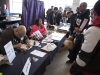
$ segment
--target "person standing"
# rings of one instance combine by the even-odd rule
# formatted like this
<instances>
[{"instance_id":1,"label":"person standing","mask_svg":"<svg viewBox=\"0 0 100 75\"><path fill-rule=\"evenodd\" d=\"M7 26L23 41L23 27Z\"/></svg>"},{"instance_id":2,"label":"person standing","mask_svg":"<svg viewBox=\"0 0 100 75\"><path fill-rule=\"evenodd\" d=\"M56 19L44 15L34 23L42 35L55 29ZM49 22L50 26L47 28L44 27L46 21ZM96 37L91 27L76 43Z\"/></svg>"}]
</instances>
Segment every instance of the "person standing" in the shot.
<instances>
[{"instance_id":1,"label":"person standing","mask_svg":"<svg viewBox=\"0 0 100 75\"><path fill-rule=\"evenodd\" d=\"M57 11L58 13L58 8L56 7L54 7L53 11L51 11L48 15L48 20L47 21L48 25L52 25L56 24L56 20L55 19Z\"/></svg>"},{"instance_id":2,"label":"person standing","mask_svg":"<svg viewBox=\"0 0 100 75\"><path fill-rule=\"evenodd\" d=\"M62 7L59 7L59 12L62 13L63 11Z\"/></svg>"},{"instance_id":3,"label":"person standing","mask_svg":"<svg viewBox=\"0 0 100 75\"><path fill-rule=\"evenodd\" d=\"M74 11L70 11L67 16L68 16L70 25L70 27L69 32L70 30L70 35L72 35L74 31L74 24L76 17L73 12Z\"/></svg>"},{"instance_id":4,"label":"person standing","mask_svg":"<svg viewBox=\"0 0 100 75\"><path fill-rule=\"evenodd\" d=\"M5 12L6 16L9 16L10 13L9 12L8 7L6 7Z\"/></svg>"},{"instance_id":5,"label":"person standing","mask_svg":"<svg viewBox=\"0 0 100 75\"><path fill-rule=\"evenodd\" d=\"M56 24L56 25L60 25L60 21L62 20L62 14L58 11L56 14L55 20Z\"/></svg>"},{"instance_id":6,"label":"person standing","mask_svg":"<svg viewBox=\"0 0 100 75\"><path fill-rule=\"evenodd\" d=\"M94 16L92 22L92 26L85 32L84 37L84 41L80 50L80 52L79 52L75 61L71 67L70 70L70 74L73 75L100 75L100 32L99 34L100 30L100 11L99 9L100 5L100 1L98 0L95 4L94 6L93 13Z\"/></svg>"},{"instance_id":7,"label":"person standing","mask_svg":"<svg viewBox=\"0 0 100 75\"><path fill-rule=\"evenodd\" d=\"M80 10L79 7L77 7L75 15L77 18L80 14Z\"/></svg>"},{"instance_id":8,"label":"person standing","mask_svg":"<svg viewBox=\"0 0 100 75\"><path fill-rule=\"evenodd\" d=\"M64 12L62 14L63 19L63 23L66 23L67 21L67 14L65 9Z\"/></svg>"},{"instance_id":9,"label":"person standing","mask_svg":"<svg viewBox=\"0 0 100 75\"><path fill-rule=\"evenodd\" d=\"M86 27L87 27L90 20L90 16L89 18L90 13L89 10L85 9L87 8L87 3L86 2L82 2L80 5L80 9L79 7L81 13L77 18L74 25L74 30L75 32L70 36L72 37L69 37L74 39L74 44L73 48L69 54L68 57L70 60L66 62L69 63L73 63L71 62L75 61L77 55L81 47L83 38L84 38L83 35L84 34L81 34Z\"/></svg>"},{"instance_id":10,"label":"person standing","mask_svg":"<svg viewBox=\"0 0 100 75\"><path fill-rule=\"evenodd\" d=\"M46 18L48 22L48 17L50 12L53 11L54 7L55 6L51 6L51 8L47 10L46 15L47 13Z\"/></svg>"}]
</instances>

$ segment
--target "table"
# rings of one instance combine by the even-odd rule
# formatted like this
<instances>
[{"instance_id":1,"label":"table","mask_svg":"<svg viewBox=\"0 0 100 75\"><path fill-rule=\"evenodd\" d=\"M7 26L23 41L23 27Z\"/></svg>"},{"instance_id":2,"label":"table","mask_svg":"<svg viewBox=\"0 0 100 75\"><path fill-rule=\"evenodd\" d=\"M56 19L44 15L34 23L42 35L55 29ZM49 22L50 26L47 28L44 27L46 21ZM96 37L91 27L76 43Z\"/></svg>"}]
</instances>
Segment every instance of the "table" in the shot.
<instances>
[{"instance_id":1,"label":"table","mask_svg":"<svg viewBox=\"0 0 100 75\"><path fill-rule=\"evenodd\" d=\"M58 51L61 47L63 43L65 38L67 37L65 36L58 42L57 47L54 51L50 52L47 53L43 58L35 56L30 54L30 52L36 49L42 51L40 47L35 47L35 46L28 51L27 52L26 54L22 54L18 53L16 54L16 58L14 59L13 64L12 66L6 65L4 65L0 66L0 72L4 73L2 74L5 75L20 75L21 72L28 57L32 57L30 58L35 57L39 59L37 62L32 62L32 64L30 70L29 75L43 75L46 69L46 66L50 64L53 59L53 58ZM42 47L46 45L47 44L41 44Z\"/></svg>"},{"instance_id":2,"label":"table","mask_svg":"<svg viewBox=\"0 0 100 75\"><path fill-rule=\"evenodd\" d=\"M70 23L63 23L57 27L58 31L61 32L67 33L68 32L70 27Z\"/></svg>"},{"instance_id":3,"label":"table","mask_svg":"<svg viewBox=\"0 0 100 75\"><path fill-rule=\"evenodd\" d=\"M17 19L12 19L9 21L6 20L0 21L0 28L1 28L5 29L6 27L6 25L10 25L16 23L17 23L22 19L18 18L15 18Z\"/></svg>"}]
</instances>

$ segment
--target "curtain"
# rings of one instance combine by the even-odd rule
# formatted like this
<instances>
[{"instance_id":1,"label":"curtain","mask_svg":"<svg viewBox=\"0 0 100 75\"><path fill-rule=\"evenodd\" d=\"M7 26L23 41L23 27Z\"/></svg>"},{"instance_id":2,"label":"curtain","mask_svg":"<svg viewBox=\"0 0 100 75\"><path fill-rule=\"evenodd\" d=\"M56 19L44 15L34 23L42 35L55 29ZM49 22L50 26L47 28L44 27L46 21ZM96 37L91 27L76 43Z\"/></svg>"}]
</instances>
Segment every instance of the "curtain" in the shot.
<instances>
[{"instance_id":1,"label":"curtain","mask_svg":"<svg viewBox=\"0 0 100 75\"><path fill-rule=\"evenodd\" d=\"M28 9L29 7L28 14L28 26L32 26L35 22L35 18L37 18L35 16L36 12L36 8L35 4L36 6L38 1L36 0L29 0L29 5Z\"/></svg>"},{"instance_id":2,"label":"curtain","mask_svg":"<svg viewBox=\"0 0 100 75\"><path fill-rule=\"evenodd\" d=\"M38 17L41 18L43 23L44 23L45 13L44 6L44 2L42 1L38 1L38 3L40 6L39 5L40 8Z\"/></svg>"},{"instance_id":3,"label":"curtain","mask_svg":"<svg viewBox=\"0 0 100 75\"><path fill-rule=\"evenodd\" d=\"M28 23L27 25L28 21L28 15L27 17L28 13L28 9L27 4L27 0L23 0L22 9L22 20L23 24L27 27Z\"/></svg>"},{"instance_id":4,"label":"curtain","mask_svg":"<svg viewBox=\"0 0 100 75\"><path fill-rule=\"evenodd\" d=\"M38 18L41 18L44 23L44 2L36 0L23 0L22 14L23 18L23 24L27 27L31 26L36 22L34 21Z\"/></svg>"}]
</instances>

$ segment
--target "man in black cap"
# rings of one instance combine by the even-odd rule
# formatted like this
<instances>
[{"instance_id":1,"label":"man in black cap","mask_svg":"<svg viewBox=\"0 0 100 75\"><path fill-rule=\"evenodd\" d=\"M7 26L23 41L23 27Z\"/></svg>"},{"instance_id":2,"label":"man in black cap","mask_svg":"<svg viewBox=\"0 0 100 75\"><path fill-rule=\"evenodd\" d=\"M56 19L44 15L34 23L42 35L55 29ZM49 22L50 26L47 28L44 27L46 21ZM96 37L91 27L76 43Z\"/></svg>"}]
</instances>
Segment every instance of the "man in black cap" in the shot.
<instances>
[{"instance_id":1,"label":"man in black cap","mask_svg":"<svg viewBox=\"0 0 100 75\"><path fill-rule=\"evenodd\" d=\"M78 54L76 60L71 67L70 70L71 75L100 75L100 11L99 9L100 5L100 1L97 1L95 5L94 6L93 14L94 16L92 22L92 26L88 29L84 35L84 41L82 45L81 49Z\"/></svg>"}]
</instances>

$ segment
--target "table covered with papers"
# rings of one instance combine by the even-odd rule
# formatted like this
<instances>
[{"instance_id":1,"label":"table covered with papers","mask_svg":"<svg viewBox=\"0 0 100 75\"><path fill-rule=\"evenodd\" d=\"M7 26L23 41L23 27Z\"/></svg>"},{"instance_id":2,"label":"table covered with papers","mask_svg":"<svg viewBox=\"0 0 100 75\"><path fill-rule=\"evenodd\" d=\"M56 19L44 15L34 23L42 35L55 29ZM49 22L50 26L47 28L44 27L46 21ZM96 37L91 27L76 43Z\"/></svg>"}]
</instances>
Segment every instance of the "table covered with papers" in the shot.
<instances>
[{"instance_id":1,"label":"table covered with papers","mask_svg":"<svg viewBox=\"0 0 100 75\"><path fill-rule=\"evenodd\" d=\"M29 75L43 75L46 69L46 66L50 64L53 59L53 58L58 51L61 47L63 43L66 36L64 35L62 38L55 47L57 47L55 49L49 52L41 49L47 44L43 43L39 44L42 46L35 46L33 47L29 50L28 50L26 54L16 53L16 56L13 62L12 61L13 65L12 66L8 65L1 65L0 68L0 72L4 74L2 75L20 75L21 72L23 68L25 63L28 58L29 57L33 59L35 58L39 60L35 61L34 60L32 61L29 73ZM37 55L38 52L39 55Z\"/></svg>"},{"instance_id":2,"label":"table covered with papers","mask_svg":"<svg viewBox=\"0 0 100 75\"><path fill-rule=\"evenodd\" d=\"M70 23L64 23L62 24L57 27L58 31L64 33L68 32L70 27Z\"/></svg>"}]
</instances>

